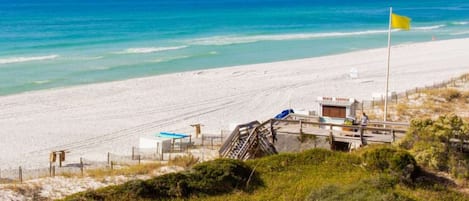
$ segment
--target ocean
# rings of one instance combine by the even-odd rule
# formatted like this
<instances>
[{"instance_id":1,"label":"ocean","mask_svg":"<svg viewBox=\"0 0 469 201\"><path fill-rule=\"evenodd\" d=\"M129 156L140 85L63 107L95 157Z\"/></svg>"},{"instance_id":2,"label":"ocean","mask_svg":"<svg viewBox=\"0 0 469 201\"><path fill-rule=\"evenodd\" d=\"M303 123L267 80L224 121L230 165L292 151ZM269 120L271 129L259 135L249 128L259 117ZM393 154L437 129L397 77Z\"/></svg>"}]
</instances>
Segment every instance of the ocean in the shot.
<instances>
[{"instance_id":1,"label":"ocean","mask_svg":"<svg viewBox=\"0 0 469 201\"><path fill-rule=\"evenodd\" d=\"M392 45L469 37L469 0L442 0L416 1L394 0L391 6L390 1L354 0L178 0L0 0L0 96L37 90L118 80L178 72L313 57L367 49L386 47L389 9L392 5L394 13L413 18L411 31L392 31Z\"/></svg>"}]
</instances>

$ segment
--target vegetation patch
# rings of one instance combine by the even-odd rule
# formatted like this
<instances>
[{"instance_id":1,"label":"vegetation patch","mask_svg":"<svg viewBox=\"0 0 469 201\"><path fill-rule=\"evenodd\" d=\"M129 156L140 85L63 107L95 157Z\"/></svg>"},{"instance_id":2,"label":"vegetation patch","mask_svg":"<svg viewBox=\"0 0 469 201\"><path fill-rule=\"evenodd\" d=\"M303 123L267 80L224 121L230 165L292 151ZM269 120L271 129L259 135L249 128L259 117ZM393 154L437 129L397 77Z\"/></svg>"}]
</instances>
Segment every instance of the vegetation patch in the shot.
<instances>
[{"instance_id":1,"label":"vegetation patch","mask_svg":"<svg viewBox=\"0 0 469 201\"><path fill-rule=\"evenodd\" d=\"M378 146L380 147L371 148L364 151L362 155L363 157L363 163L366 168L372 171L376 171L389 174L393 176L401 182L407 183L411 183L415 177L417 172L417 166L416 162L414 158L411 154L406 151L395 148L388 146Z\"/></svg>"},{"instance_id":2,"label":"vegetation patch","mask_svg":"<svg viewBox=\"0 0 469 201\"><path fill-rule=\"evenodd\" d=\"M463 142L469 140L469 124L459 117L455 115L446 115L440 117L436 120L426 119L416 119L412 121L405 138L399 143L400 147L407 149L414 155L417 162L421 165L432 170L448 172L454 177L459 178L469 179L469 156Z\"/></svg>"},{"instance_id":3,"label":"vegetation patch","mask_svg":"<svg viewBox=\"0 0 469 201\"><path fill-rule=\"evenodd\" d=\"M258 185L262 184L255 173L244 163L240 161L227 159L220 159L203 163L194 166L191 172L172 173L146 180L135 180L127 182L121 185L107 187L102 189L94 190L76 194L65 198L65 200L169 200L177 198L186 198L190 196L211 195L230 192L234 190L246 190L247 181L250 179L252 182L250 186L253 190Z\"/></svg>"},{"instance_id":4,"label":"vegetation patch","mask_svg":"<svg viewBox=\"0 0 469 201\"><path fill-rule=\"evenodd\" d=\"M353 184L345 185L341 186L335 185L328 185L313 191L311 193L306 200L311 201L348 201L352 200L363 201L374 201L378 200L395 201L410 201L415 200L394 190L396 184L394 178L384 177L365 179Z\"/></svg>"}]
</instances>

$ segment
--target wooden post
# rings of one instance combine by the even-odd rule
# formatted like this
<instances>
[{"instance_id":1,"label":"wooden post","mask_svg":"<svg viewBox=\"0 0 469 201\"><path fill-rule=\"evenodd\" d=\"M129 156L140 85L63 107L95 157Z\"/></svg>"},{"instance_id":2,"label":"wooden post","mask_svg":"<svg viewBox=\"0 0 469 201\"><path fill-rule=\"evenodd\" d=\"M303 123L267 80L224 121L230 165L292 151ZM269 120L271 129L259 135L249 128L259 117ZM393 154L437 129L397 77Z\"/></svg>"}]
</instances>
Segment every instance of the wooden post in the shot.
<instances>
[{"instance_id":1,"label":"wooden post","mask_svg":"<svg viewBox=\"0 0 469 201\"><path fill-rule=\"evenodd\" d=\"M202 136L201 139L202 139L201 141L201 145L203 148L204 144L204 136Z\"/></svg>"},{"instance_id":2,"label":"wooden post","mask_svg":"<svg viewBox=\"0 0 469 201\"><path fill-rule=\"evenodd\" d=\"M49 176L52 177L52 162L50 162L49 171Z\"/></svg>"},{"instance_id":3,"label":"wooden post","mask_svg":"<svg viewBox=\"0 0 469 201\"><path fill-rule=\"evenodd\" d=\"M84 172L84 166L82 157L80 157L80 167L81 175L83 178Z\"/></svg>"},{"instance_id":4,"label":"wooden post","mask_svg":"<svg viewBox=\"0 0 469 201\"><path fill-rule=\"evenodd\" d=\"M163 148L160 154L161 156L160 157L160 161L163 161L164 159L164 155Z\"/></svg>"},{"instance_id":5,"label":"wooden post","mask_svg":"<svg viewBox=\"0 0 469 201\"><path fill-rule=\"evenodd\" d=\"M139 153L138 158L138 163L140 166L141 162L141 157Z\"/></svg>"},{"instance_id":6,"label":"wooden post","mask_svg":"<svg viewBox=\"0 0 469 201\"><path fill-rule=\"evenodd\" d=\"M107 164L110 165L110 152L107 152Z\"/></svg>"},{"instance_id":7,"label":"wooden post","mask_svg":"<svg viewBox=\"0 0 469 201\"><path fill-rule=\"evenodd\" d=\"M333 150L334 150L333 142L334 140L332 130L331 130L329 134L329 139L330 149Z\"/></svg>"},{"instance_id":8,"label":"wooden post","mask_svg":"<svg viewBox=\"0 0 469 201\"><path fill-rule=\"evenodd\" d=\"M392 142L395 142L395 133L394 129L391 129L392 138Z\"/></svg>"},{"instance_id":9,"label":"wooden post","mask_svg":"<svg viewBox=\"0 0 469 201\"><path fill-rule=\"evenodd\" d=\"M64 153L60 152L59 153L59 167L62 167L62 156L63 158L62 154Z\"/></svg>"},{"instance_id":10,"label":"wooden post","mask_svg":"<svg viewBox=\"0 0 469 201\"><path fill-rule=\"evenodd\" d=\"M171 154L174 150L175 139L173 138L171 141L171 146L169 154L169 158L168 161L172 160L171 159Z\"/></svg>"},{"instance_id":11,"label":"wooden post","mask_svg":"<svg viewBox=\"0 0 469 201\"><path fill-rule=\"evenodd\" d=\"M22 168L23 167L19 166L19 180L21 184L23 181Z\"/></svg>"},{"instance_id":12,"label":"wooden post","mask_svg":"<svg viewBox=\"0 0 469 201\"><path fill-rule=\"evenodd\" d=\"M220 129L220 144L223 144L223 138L224 140L223 135L223 131L224 130Z\"/></svg>"},{"instance_id":13,"label":"wooden post","mask_svg":"<svg viewBox=\"0 0 469 201\"><path fill-rule=\"evenodd\" d=\"M52 169L52 177L55 177L55 166L53 166Z\"/></svg>"},{"instance_id":14,"label":"wooden post","mask_svg":"<svg viewBox=\"0 0 469 201\"><path fill-rule=\"evenodd\" d=\"M113 170L114 162L112 161L110 162L111 166L110 165L111 169L112 170Z\"/></svg>"},{"instance_id":15,"label":"wooden post","mask_svg":"<svg viewBox=\"0 0 469 201\"><path fill-rule=\"evenodd\" d=\"M362 145L366 144L364 142L364 137L363 136L365 127L363 126L361 126L360 129L360 140Z\"/></svg>"},{"instance_id":16,"label":"wooden post","mask_svg":"<svg viewBox=\"0 0 469 201\"><path fill-rule=\"evenodd\" d=\"M199 123L200 124L196 124L190 125L195 128L195 133L197 139L201 133L201 126L203 126Z\"/></svg>"},{"instance_id":17,"label":"wooden post","mask_svg":"<svg viewBox=\"0 0 469 201\"><path fill-rule=\"evenodd\" d=\"M191 140L192 136L190 134L189 139L189 144L188 148L192 147L192 138Z\"/></svg>"},{"instance_id":18,"label":"wooden post","mask_svg":"<svg viewBox=\"0 0 469 201\"><path fill-rule=\"evenodd\" d=\"M132 158L130 159L135 160L134 156L135 152L135 148L133 145L132 150Z\"/></svg>"},{"instance_id":19,"label":"wooden post","mask_svg":"<svg viewBox=\"0 0 469 201\"><path fill-rule=\"evenodd\" d=\"M301 136L302 133L302 122L300 119L299 124L299 132Z\"/></svg>"}]
</instances>

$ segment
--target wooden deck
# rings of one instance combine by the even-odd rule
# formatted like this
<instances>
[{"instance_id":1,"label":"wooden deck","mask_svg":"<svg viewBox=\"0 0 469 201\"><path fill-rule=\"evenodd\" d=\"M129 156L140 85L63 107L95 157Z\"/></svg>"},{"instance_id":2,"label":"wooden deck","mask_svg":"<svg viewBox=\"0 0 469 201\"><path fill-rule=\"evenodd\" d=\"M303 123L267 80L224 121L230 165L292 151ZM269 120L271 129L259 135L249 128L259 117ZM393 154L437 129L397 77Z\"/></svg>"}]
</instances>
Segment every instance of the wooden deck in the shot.
<instances>
[{"instance_id":1,"label":"wooden deck","mask_svg":"<svg viewBox=\"0 0 469 201\"><path fill-rule=\"evenodd\" d=\"M340 142L365 144L374 143L391 143L404 136L406 131L404 128L405 125L401 123L397 124L389 123L380 123L382 124L375 123L363 128L359 126L349 126L337 124L333 124L298 120L280 120L274 119L274 128L277 134L304 135L311 135L332 138L331 140Z\"/></svg>"}]
</instances>

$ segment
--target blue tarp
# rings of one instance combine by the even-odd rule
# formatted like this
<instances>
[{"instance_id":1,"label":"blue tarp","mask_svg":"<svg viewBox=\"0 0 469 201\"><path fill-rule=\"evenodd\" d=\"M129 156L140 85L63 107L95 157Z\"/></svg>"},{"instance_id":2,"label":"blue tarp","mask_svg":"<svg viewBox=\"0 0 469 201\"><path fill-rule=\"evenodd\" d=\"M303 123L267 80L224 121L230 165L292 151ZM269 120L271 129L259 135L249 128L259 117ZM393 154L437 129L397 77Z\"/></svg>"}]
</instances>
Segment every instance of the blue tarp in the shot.
<instances>
[{"instance_id":1,"label":"blue tarp","mask_svg":"<svg viewBox=\"0 0 469 201\"><path fill-rule=\"evenodd\" d=\"M171 138L178 139L182 138L189 137L189 135L180 133L163 132L160 132L158 136L158 137Z\"/></svg>"},{"instance_id":2,"label":"blue tarp","mask_svg":"<svg viewBox=\"0 0 469 201\"><path fill-rule=\"evenodd\" d=\"M293 109L287 109L285 110L284 110L279 114L275 116L275 119L281 119L285 118L288 114L293 113L294 113Z\"/></svg>"}]
</instances>

